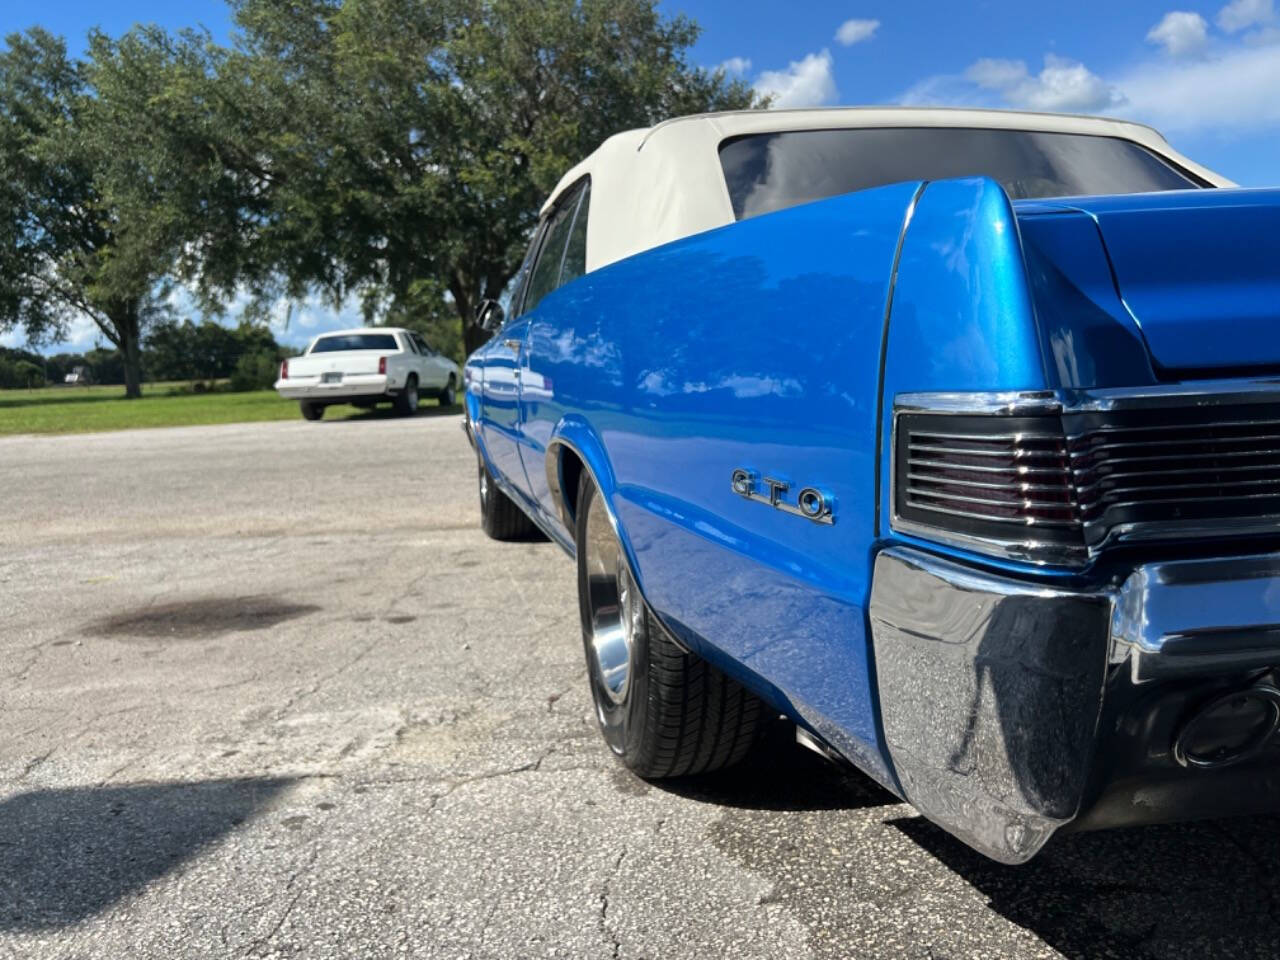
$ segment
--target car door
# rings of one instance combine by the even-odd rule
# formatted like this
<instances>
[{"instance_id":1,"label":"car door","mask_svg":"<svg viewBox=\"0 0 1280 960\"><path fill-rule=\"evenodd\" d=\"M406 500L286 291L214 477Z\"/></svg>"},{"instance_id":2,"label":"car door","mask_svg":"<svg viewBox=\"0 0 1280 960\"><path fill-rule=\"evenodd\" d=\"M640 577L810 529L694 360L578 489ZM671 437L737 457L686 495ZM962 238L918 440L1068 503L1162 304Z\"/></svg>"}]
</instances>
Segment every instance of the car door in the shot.
<instances>
[{"instance_id":1,"label":"car door","mask_svg":"<svg viewBox=\"0 0 1280 960\"><path fill-rule=\"evenodd\" d=\"M452 370L450 362L431 346L429 342L421 335L415 332L409 335L422 358L424 374L421 383L433 390L438 390L444 387Z\"/></svg>"},{"instance_id":2,"label":"car door","mask_svg":"<svg viewBox=\"0 0 1280 960\"><path fill-rule=\"evenodd\" d=\"M491 466L500 479L523 493L527 493L527 483L518 449L519 406L518 401L518 356L528 324L524 320L513 319L506 322L483 351L483 376L481 390L481 437Z\"/></svg>"},{"instance_id":3,"label":"car door","mask_svg":"<svg viewBox=\"0 0 1280 960\"><path fill-rule=\"evenodd\" d=\"M426 366L417 346L411 333L405 332L400 334L403 352L400 358L400 362L404 367L403 373L405 382L410 374L416 375L420 390L429 387Z\"/></svg>"},{"instance_id":4,"label":"car door","mask_svg":"<svg viewBox=\"0 0 1280 960\"><path fill-rule=\"evenodd\" d=\"M501 301L507 318L488 343L473 355L470 362L480 366L478 431L491 466L510 486L527 495L528 486L518 449L517 425L519 421L517 359L528 324L519 315L533 264L546 231L547 223L544 219L536 228L522 265Z\"/></svg>"},{"instance_id":5,"label":"car door","mask_svg":"<svg viewBox=\"0 0 1280 960\"><path fill-rule=\"evenodd\" d=\"M560 515L551 493L546 471L546 451L554 428L564 414L563 399L556 396L556 386L550 373L551 364L562 359L567 346L560 334L563 328L557 321L557 305L563 305L572 294L567 290L549 298L551 292L559 291L586 272L587 227L590 198L590 180L586 178L567 191L560 205L568 222L567 239L554 285L526 307L529 329L520 363L521 454L531 493L546 521L557 526L561 525Z\"/></svg>"},{"instance_id":6,"label":"car door","mask_svg":"<svg viewBox=\"0 0 1280 960\"><path fill-rule=\"evenodd\" d=\"M524 464L529 458L521 456L520 447L524 441L520 394L522 389L523 359L531 315L543 298L558 286L563 257L572 227L577 198L577 193L557 205L544 220L535 238L536 252L529 269L528 280L518 292L520 301L512 304L515 315L498 331L486 355L483 391L485 442L491 461L507 481L528 498L532 494L528 473ZM546 473L538 464L537 476Z\"/></svg>"}]
</instances>

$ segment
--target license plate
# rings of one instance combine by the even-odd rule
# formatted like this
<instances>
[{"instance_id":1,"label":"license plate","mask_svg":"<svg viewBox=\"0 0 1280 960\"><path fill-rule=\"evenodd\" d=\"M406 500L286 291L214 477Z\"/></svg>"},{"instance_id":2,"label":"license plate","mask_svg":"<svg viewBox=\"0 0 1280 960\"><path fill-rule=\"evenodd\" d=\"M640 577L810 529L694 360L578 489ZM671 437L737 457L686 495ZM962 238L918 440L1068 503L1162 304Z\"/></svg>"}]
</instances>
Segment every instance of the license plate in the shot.
<instances>
[{"instance_id":1,"label":"license plate","mask_svg":"<svg viewBox=\"0 0 1280 960\"><path fill-rule=\"evenodd\" d=\"M321 382L326 384L337 383L342 383L343 374L340 372L327 372L322 374Z\"/></svg>"}]
</instances>

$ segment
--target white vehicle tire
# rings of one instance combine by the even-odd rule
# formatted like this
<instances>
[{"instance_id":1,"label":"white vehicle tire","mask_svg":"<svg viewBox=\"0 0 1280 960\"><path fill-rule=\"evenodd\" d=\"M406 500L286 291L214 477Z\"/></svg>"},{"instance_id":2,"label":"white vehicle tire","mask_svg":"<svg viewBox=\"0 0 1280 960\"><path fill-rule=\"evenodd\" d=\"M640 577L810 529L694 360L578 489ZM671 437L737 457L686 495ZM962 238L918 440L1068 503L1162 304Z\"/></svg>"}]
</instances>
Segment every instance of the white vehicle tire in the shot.
<instances>
[{"instance_id":1,"label":"white vehicle tire","mask_svg":"<svg viewBox=\"0 0 1280 960\"><path fill-rule=\"evenodd\" d=\"M456 392L456 382L454 374L450 373L446 386L438 393L438 401L440 406L449 407L456 405L457 401Z\"/></svg>"},{"instance_id":2,"label":"white vehicle tire","mask_svg":"<svg viewBox=\"0 0 1280 960\"><path fill-rule=\"evenodd\" d=\"M397 413L402 416L412 416L417 413L419 402L418 381L416 376L411 374L401 392L395 397L394 404Z\"/></svg>"}]
</instances>

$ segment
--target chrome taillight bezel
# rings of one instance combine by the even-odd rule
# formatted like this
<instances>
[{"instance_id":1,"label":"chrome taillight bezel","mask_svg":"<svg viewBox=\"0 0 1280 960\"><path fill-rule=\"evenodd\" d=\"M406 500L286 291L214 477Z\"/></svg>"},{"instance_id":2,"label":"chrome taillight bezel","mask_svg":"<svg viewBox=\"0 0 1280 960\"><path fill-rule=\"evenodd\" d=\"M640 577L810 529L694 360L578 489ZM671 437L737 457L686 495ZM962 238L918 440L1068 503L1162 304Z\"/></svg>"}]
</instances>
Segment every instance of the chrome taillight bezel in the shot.
<instances>
[{"instance_id":1,"label":"chrome taillight bezel","mask_svg":"<svg viewBox=\"0 0 1280 960\"><path fill-rule=\"evenodd\" d=\"M954 433L971 432L978 424L989 424L988 436L1001 437L1026 431L1050 437L1054 423L1061 437L1061 401L1052 393L996 393L988 394L912 394L899 397L894 406L890 443L889 496L892 530L1002 558L1041 564L1079 566L1087 562L1089 554L1079 529L1062 525L979 522L912 509L907 501L909 461L904 457L913 424L928 420L941 424Z\"/></svg>"},{"instance_id":2,"label":"chrome taillight bezel","mask_svg":"<svg viewBox=\"0 0 1280 960\"><path fill-rule=\"evenodd\" d=\"M1005 559L1080 568L1111 543L1222 536L1280 536L1280 380L1230 380L1129 390L901 395L895 401L889 450L891 529ZM956 434L969 433L976 445L985 432L996 439L1022 433L1033 438L1060 438L1066 452L1063 477L1075 512L1071 524L968 523L911 509L904 496L907 490L904 441L934 423L954 425ZM1151 436L1170 436L1168 447L1157 447L1155 457L1117 447L1152 446ZM1256 434L1276 448L1274 457L1248 450L1245 442ZM1266 491L1242 508L1236 491L1247 487L1251 493ZM1189 463L1164 467L1159 461L1175 461L1180 454L1184 450ZM1225 465L1246 462L1252 467L1234 472ZM947 464L955 476L965 468Z\"/></svg>"}]
</instances>

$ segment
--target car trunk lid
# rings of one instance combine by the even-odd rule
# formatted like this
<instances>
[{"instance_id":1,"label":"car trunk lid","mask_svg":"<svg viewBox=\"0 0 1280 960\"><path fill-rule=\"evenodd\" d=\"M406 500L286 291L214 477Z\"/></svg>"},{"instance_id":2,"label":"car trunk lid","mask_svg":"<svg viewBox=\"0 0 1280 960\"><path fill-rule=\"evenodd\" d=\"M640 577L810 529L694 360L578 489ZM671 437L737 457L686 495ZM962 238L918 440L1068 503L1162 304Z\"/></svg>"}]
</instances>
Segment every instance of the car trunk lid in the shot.
<instances>
[{"instance_id":1,"label":"car trunk lid","mask_svg":"<svg viewBox=\"0 0 1280 960\"><path fill-rule=\"evenodd\" d=\"M378 373L380 359L395 351L357 350L319 353L291 359L289 369L290 378L313 377L320 377L327 373L341 373L344 377Z\"/></svg>"},{"instance_id":2,"label":"car trunk lid","mask_svg":"<svg viewBox=\"0 0 1280 960\"><path fill-rule=\"evenodd\" d=\"M1019 221L1073 210L1091 217L1098 226L1119 294L1141 330L1154 366L1164 375L1180 379L1217 376L1280 368L1280 190L1205 189L1124 196L1075 198L1016 203Z\"/></svg>"}]
</instances>

